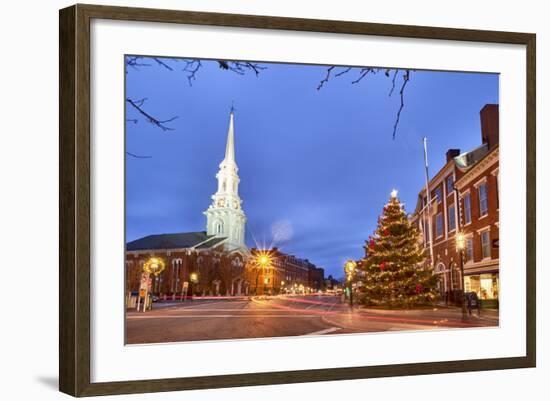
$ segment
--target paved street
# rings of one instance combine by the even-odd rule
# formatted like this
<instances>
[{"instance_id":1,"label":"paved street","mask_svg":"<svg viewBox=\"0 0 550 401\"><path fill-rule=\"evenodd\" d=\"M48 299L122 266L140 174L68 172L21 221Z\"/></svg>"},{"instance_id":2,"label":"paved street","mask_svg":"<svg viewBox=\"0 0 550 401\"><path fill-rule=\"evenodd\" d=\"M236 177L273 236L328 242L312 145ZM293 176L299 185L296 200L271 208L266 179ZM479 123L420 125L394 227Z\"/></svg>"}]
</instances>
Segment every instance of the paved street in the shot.
<instances>
[{"instance_id":1,"label":"paved street","mask_svg":"<svg viewBox=\"0 0 550 401\"><path fill-rule=\"evenodd\" d=\"M154 311L142 312L128 310L126 320L127 344L174 342L178 341L209 340L307 335L320 335L397 330L422 330L429 329L498 326L498 313L494 311L482 311L482 316L478 318L477 313L463 321L458 308L435 308L405 311L393 311L356 308L352 311L346 303L342 303L340 297L311 295L302 296L256 297L250 298L197 300L182 302L154 303Z\"/></svg>"}]
</instances>

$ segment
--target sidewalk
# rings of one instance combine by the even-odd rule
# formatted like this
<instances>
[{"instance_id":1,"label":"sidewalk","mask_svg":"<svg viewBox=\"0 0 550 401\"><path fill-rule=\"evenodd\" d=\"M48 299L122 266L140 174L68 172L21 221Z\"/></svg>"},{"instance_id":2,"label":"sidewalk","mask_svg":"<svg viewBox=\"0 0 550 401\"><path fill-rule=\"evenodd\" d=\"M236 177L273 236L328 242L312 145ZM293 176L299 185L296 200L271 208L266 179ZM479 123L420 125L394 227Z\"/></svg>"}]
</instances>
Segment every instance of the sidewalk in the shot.
<instances>
[{"instance_id":1,"label":"sidewalk","mask_svg":"<svg viewBox=\"0 0 550 401\"><path fill-rule=\"evenodd\" d=\"M354 308L354 310L360 313L367 313L389 315L393 314L398 315L418 316L431 315L435 317L442 316L448 316L462 319L462 311L461 307L453 306L443 306L439 305L432 308L412 309L387 309L362 307ZM498 322L499 318L499 309L481 309L481 316L478 316L478 310L474 309L468 318L489 320Z\"/></svg>"},{"instance_id":2,"label":"sidewalk","mask_svg":"<svg viewBox=\"0 0 550 401\"><path fill-rule=\"evenodd\" d=\"M354 332L367 332L409 330L422 330L442 328L494 327L499 325L498 310L482 310L480 318L474 310L471 316L467 315L465 319L462 318L462 309L457 307L436 307L429 309L395 310L390 310L358 307L343 313L329 313L322 317L326 323Z\"/></svg>"}]
</instances>

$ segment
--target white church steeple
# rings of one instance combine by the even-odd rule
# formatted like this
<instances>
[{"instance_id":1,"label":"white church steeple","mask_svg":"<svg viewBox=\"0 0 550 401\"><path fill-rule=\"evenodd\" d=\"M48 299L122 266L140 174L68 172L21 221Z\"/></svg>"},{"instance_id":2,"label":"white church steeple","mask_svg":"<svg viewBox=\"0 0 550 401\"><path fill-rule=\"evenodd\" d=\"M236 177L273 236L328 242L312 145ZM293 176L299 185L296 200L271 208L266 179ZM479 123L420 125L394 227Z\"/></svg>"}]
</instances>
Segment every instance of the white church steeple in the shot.
<instances>
[{"instance_id":1,"label":"white church steeple","mask_svg":"<svg viewBox=\"0 0 550 401\"><path fill-rule=\"evenodd\" d=\"M227 250L242 249L246 249L245 240L245 229L246 217L241 207L242 201L239 196L238 189L240 179L238 175L238 167L235 160L234 137L234 110L232 106L230 115L225 157L219 166L219 170L216 176L218 183L218 188L216 193L212 197L212 203L204 213L207 217L207 235L214 235L227 238L226 245Z\"/></svg>"}]
</instances>

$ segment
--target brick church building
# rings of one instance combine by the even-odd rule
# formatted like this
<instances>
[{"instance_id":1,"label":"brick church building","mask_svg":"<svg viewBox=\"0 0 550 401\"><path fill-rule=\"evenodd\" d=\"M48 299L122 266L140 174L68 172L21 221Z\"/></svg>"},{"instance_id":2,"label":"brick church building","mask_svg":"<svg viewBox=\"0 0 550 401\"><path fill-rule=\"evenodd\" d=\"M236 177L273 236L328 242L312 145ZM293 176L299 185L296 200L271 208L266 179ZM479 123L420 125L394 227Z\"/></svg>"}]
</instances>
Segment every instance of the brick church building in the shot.
<instances>
[{"instance_id":1,"label":"brick church building","mask_svg":"<svg viewBox=\"0 0 550 401\"><path fill-rule=\"evenodd\" d=\"M138 291L144 264L152 257L160 258L166 267L163 272L152 279L150 291L154 294L172 296L182 294L184 285L188 287L188 294L205 295L244 295L250 292L250 284L247 279L245 266L251 254L245 244L245 230L246 216L241 206L242 202L239 196L239 179L234 147L234 111L230 111L225 157L220 164L216 176L218 183L217 190L212 197L212 202L204 213L207 219L206 231L151 235L126 243L126 292Z\"/></svg>"},{"instance_id":2,"label":"brick church building","mask_svg":"<svg viewBox=\"0 0 550 401\"><path fill-rule=\"evenodd\" d=\"M276 249L268 250L272 257L270 265L258 269L255 260L257 250L249 250L245 243L245 232L246 216L241 206L242 201L239 195L239 179L234 147L234 112L230 112L225 156L220 165L216 176L218 184L210 205L204 213L207 220L205 231L151 235L126 243L126 293L136 293L140 288L145 264L152 258L157 258L165 266L161 274L150 276L149 291L158 296L178 297L184 294L208 296L230 296L260 294L280 294L291 290L297 292L306 293L305 289L318 290L324 286L324 270L315 266L306 259L300 259L292 255L285 254Z\"/></svg>"}]
</instances>

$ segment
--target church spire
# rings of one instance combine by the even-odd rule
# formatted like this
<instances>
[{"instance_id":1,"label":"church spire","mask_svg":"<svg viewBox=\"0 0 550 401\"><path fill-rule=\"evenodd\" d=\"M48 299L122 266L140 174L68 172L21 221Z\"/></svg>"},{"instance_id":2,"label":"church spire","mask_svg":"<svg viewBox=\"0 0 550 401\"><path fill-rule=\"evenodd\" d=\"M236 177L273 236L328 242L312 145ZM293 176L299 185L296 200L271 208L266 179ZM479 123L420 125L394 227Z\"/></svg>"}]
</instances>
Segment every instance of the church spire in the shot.
<instances>
[{"instance_id":1,"label":"church spire","mask_svg":"<svg viewBox=\"0 0 550 401\"><path fill-rule=\"evenodd\" d=\"M228 130L225 157L219 166L219 170L216 176L218 183L217 191L211 196L212 202L208 208L204 213L207 217L207 234L225 238L224 246L229 250L233 250L237 249L246 250L245 239L245 232L246 216L241 206L242 200L240 199L238 190L240 181L238 174L238 167L235 161L234 138L234 108L231 106L229 126Z\"/></svg>"},{"instance_id":2,"label":"church spire","mask_svg":"<svg viewBox=\"0 0 550 401\"><path fill-rule=\"evenodd\" d=\"M233 162L235 162L234 139L234 110L233 105L230 112L230 118L228 132L226 148L225 157L224 161Z\"/></svg>"}]
</instances>

